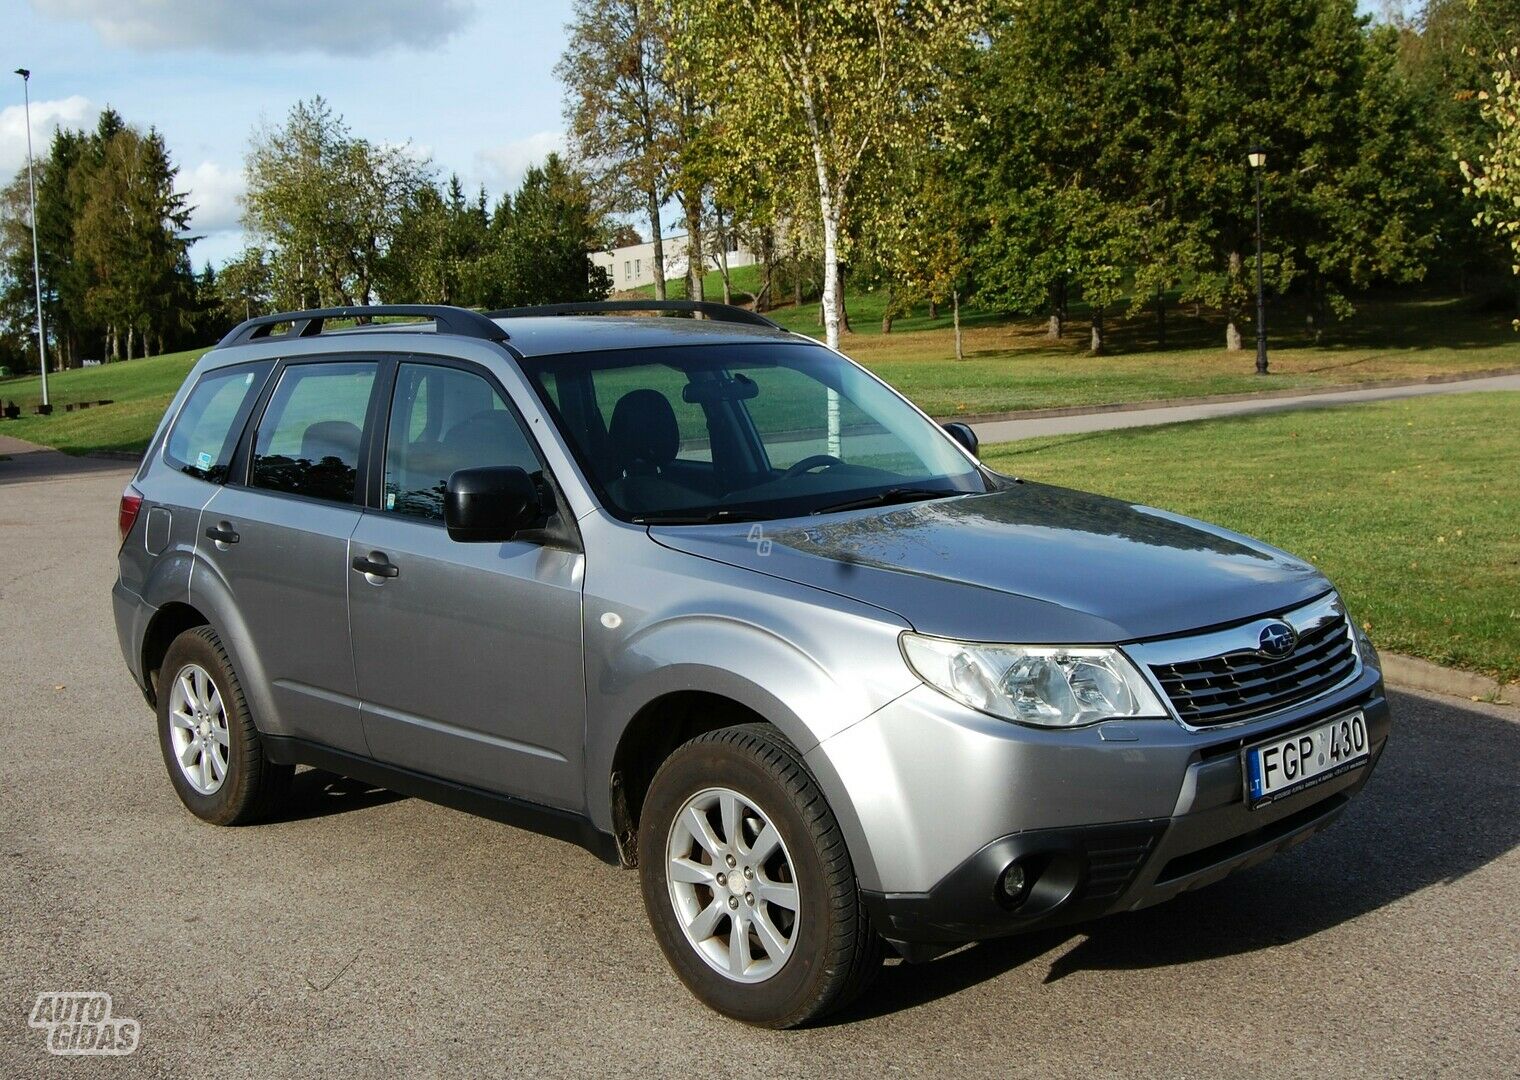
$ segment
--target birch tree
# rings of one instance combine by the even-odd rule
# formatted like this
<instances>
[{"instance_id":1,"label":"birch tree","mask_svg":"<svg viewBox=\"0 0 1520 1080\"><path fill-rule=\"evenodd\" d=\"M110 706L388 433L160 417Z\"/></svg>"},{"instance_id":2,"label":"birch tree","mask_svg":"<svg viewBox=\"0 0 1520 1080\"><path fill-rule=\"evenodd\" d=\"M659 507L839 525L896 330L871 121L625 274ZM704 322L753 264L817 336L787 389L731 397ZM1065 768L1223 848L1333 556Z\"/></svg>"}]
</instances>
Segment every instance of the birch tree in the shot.
<instances>
[{"instance_id":1,"label":"birch tree","mask_svg":"<svg viewBox=\"0 0 1520 1080\"><path fill-rule=\"evenodd\" d=\"M724 0L692 0L681 5L688 17L672 44L685 60L685 75L703 88L702 97L717 103L716 127L734 164L763 169L769 159L802 157L810 164L822 241L824 326L827 345L838 348L840 331L839 270L847 224L861 176L877 156L898 141L924 139L936 124L947 57L968 46L981 24L982 4L973 0L934 0L906 5L890 0L755 0L741 5Z\"/></svg>"},{"instance_id":2,"label":"birch tree","mask_svg":"<svg viewBox=\"0 0 1520 1080\"><path fill-rule=\"evenodd\" d=\"M1480 92L1481 114L1491 127L1488 144L1475 163L1461 161L1462 172L1467 182L1466 193L1481 201L1481 207L1474 217L1474 223L1492 229L1510 248L1514 273L1520 274L1520 46L1514 46L1497 56L1493 76L1493 90ZM1513 325L1520 331L1520 318Z\"/></svg>"}]
</instances>

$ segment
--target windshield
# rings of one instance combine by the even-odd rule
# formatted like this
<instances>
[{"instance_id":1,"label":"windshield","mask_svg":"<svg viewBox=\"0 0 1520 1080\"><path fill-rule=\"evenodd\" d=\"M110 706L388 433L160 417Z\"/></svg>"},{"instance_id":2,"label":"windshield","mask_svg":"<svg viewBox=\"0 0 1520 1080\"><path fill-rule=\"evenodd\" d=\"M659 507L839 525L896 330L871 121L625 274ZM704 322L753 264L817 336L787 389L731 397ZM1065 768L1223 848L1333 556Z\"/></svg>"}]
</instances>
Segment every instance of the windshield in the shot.
<instances>
[{"instance_id":1,"label":"windshield","mask_svg":"<svg viewBox=\"0 0 1520 1080\"><path fill-rule=\"evenodd\" d=\"M628 521L680 523L782 517L988 490L981 473L941 430L872 376L824 348L799 342L767 342L649 349L531 358L521 362L608 509Z\"/></svg>"}]
</instances>

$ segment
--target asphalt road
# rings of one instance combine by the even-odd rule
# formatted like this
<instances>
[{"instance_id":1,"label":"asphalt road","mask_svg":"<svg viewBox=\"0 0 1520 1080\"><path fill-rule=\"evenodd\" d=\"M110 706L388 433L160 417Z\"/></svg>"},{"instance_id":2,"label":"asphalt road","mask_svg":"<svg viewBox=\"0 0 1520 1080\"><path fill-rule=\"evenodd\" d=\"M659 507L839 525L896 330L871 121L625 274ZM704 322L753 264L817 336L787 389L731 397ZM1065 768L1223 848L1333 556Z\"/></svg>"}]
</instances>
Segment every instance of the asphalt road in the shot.
<instances>
[{"instance_id":1,"label":"asphalt road","mask_svg":"<svg viewBox=\"0 0 1520 1080\"><path fill-rule=\"evenodd\" d=\"M1079 928L977 946L925 966L890 965L864 1002L826 1026L791 1034L747 1030L701 1009L670 974L645 924L635 879L569 846L420 802L304 774L283 821L234 831L201 824L179 807L165 776L148 711L121 664L108 604L122 466L88 462L65 470L51 457L0 462L0 1075L585 1075L624 1074L783 1078L821 1075L1256 1076L1514 1076L1520 1069L1520 729L1513 711L1397 694L1395 738L1366 793L1334 829L1268 864L1161 907ZM117 1014L141 1022L140 1049L129 1058L51 1058L27 1018L40 991L108 990Z\"/></svg>"}]
</instances>

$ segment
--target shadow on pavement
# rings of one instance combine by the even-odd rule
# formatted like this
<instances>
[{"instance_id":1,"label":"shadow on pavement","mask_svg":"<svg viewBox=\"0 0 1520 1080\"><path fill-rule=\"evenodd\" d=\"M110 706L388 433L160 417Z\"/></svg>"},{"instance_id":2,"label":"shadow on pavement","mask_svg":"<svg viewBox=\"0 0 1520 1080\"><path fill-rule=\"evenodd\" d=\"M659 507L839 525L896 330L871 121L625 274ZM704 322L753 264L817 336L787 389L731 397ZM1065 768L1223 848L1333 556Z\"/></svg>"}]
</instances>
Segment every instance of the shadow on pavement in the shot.
<instances>
[{"instance_id":1,"label":"shadow on pavement","mask_svg":"<svg viewBox=\"0 0 1520 1080\"><path fill-rule=\"evenodd\" d=\"M55 450L31 445L12 438L0 439L0 486L14 484L71 478L111 472L129 473L135 470L136 462L131 460L97 457L79 457L67 455Z\"/></svg>"},{"instance_id":2,"label":"shadow on pavement","mask_svg":"<svg viewBox=\"0 0 1520 1080\"><path fill-rule=\"evenodd\" d=\"M1130 970L1177 965L1251 952L1307 938L1428 887L1457 880L1520 846L1520 723L1463 708L1459 704L1395 696L1393 737L1372 780L1333 828L1269 862L1163 905L1086 924L984 942L927 964L889 966L861 1001L832 1021L839 1024L907 1009L990 980L1074 940L1078 943L1054 958L1044 981L1052 982L1079 971Z\"/></svg>"},{"instance_id":3,"label":"shadow on pavement","mask_svg":"<svg viewBox=\"0 0 1520 1080\"><path fill-rule=\"evenodd\" d=\"M285 822L312 819L364 809L399 801L407 796L386 789L375 787L363 781L316 769L300 769L293 778L290 790L278 814L270 822Z\"/></svg>"}]
</instances>

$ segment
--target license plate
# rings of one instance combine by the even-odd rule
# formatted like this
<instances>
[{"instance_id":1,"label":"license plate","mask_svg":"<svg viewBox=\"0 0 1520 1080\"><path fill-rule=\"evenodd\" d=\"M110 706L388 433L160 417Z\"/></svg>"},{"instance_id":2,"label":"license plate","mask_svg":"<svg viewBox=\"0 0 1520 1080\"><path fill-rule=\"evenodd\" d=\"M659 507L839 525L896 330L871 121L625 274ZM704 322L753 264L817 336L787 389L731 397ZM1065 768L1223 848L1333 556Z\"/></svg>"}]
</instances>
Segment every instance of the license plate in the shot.
<instances>
[{"instance_id":1,"label":"license plate","mask_svg":"<svg viewBox=\"0 0 1520 1080\"><path fill-rule=\"evenodd\" d=\"M1243 761L1247 783L1247 804L1254 809L1321 783L1366 764L1371 754L1364 713L1353 712L1303 730L1244 748Z\"/></svg>"}]
</instances>

